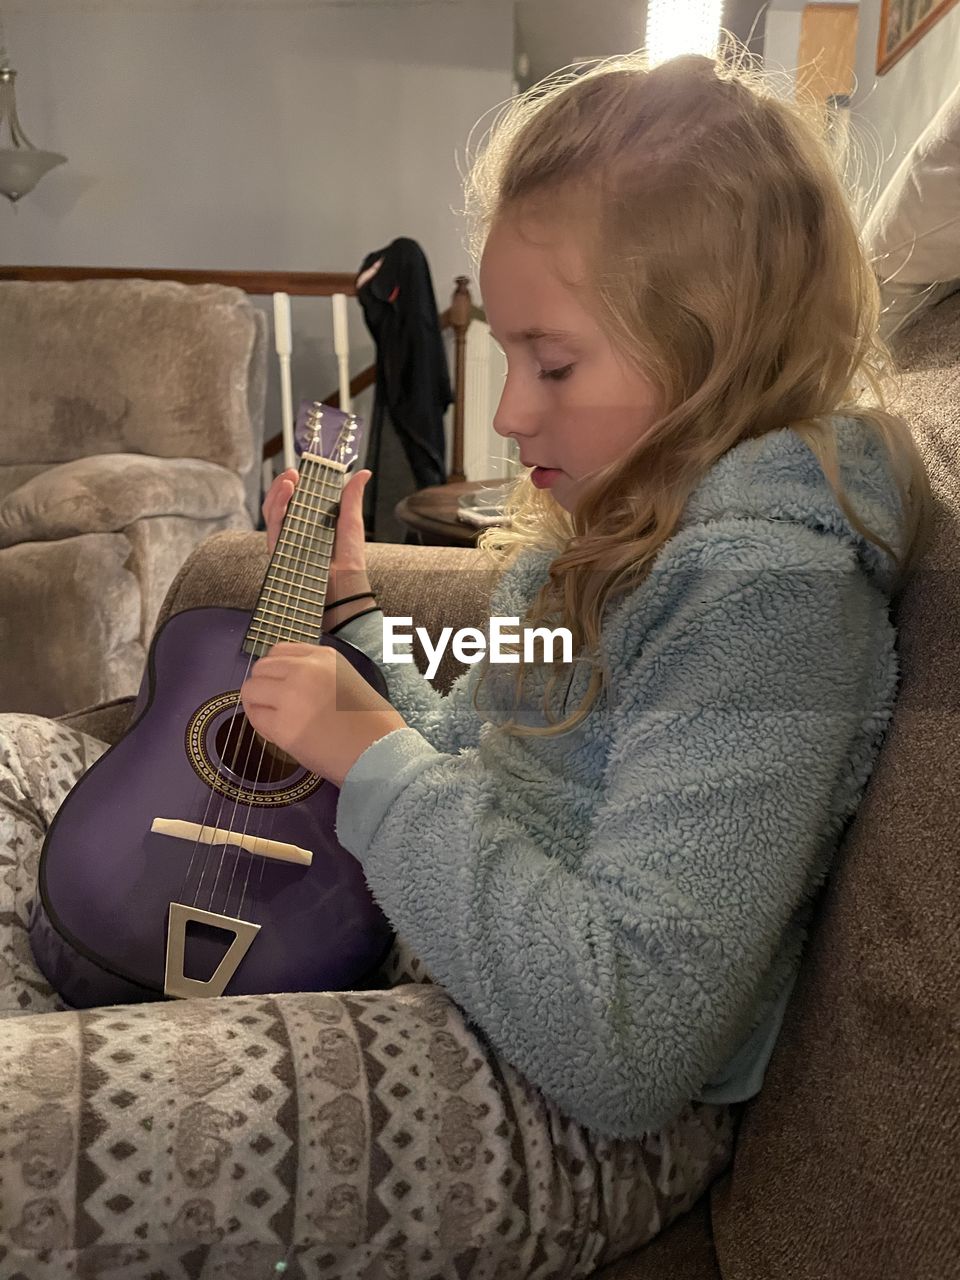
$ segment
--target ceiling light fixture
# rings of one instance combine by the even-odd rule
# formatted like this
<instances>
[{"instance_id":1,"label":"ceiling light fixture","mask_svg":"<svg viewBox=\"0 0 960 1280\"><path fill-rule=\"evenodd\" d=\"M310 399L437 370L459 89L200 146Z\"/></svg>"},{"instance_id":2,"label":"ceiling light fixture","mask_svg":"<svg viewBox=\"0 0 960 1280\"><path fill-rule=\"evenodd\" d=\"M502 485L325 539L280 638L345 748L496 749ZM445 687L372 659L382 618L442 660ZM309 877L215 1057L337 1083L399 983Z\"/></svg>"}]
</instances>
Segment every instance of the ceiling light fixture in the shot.
<instances>
[{"instance_id":1,"label":"ceiling light fixture","mask_svg":"<svg viewBox=\"0 0 960 1280\"><path fill-rule=\"evenodd\" d=\"M646 44L650 66L684 54L701 54L716 57L723 14L723 0L649 0L647 11Z\"/></svg>"},{"instance_id":2,"label":"ceiling light fixture","mask_svg":"<svg viewBox=\"0 0 960 1280\"><path fill-rule=\"evenodd\" d=\"M66 157L58 153L38 149L27 137L19 121L15 93L16 72L10 65L4 44L2 20L0 18L0 193L14 203L34 188L41 178L52 168L66 161ZM4 127L9 136L9 145L4 145Z\"/></svg>"}]
</instances>

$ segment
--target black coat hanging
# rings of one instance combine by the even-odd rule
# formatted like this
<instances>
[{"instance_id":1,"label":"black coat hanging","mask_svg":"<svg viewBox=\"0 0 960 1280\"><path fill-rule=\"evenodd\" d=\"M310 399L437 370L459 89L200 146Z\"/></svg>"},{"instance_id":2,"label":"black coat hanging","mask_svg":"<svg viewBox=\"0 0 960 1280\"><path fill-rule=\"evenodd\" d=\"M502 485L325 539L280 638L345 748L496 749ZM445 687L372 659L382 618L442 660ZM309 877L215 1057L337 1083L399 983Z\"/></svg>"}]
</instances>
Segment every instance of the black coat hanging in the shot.
<instances>
[{"instance_id":1,"label":"black coat hanging","mask_svg":"<svg viewBox=\"0 0 960 1280\"><path fill-rule=\"evenodd\" d=\"M374 474L365 493L365 522L368 536L373 536L373 514L376 508L377 470L385 418L393 424L411 469L417 489L446 482L444 416L453 396L430 270L422 248L413 240L402 236L383 249L368 254L361 266L358 278L379 260L379 268L359 286L357 294L377 350L377 378L366 458Z\"/></svg>"}]
</instances>

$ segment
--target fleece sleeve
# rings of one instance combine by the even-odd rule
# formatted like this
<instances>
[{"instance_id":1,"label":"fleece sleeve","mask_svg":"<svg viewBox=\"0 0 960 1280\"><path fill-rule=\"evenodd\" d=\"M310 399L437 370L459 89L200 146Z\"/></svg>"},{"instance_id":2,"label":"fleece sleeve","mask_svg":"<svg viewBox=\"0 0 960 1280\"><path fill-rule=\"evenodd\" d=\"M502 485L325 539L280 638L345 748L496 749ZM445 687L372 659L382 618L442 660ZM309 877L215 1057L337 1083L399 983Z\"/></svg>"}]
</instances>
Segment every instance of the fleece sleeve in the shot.
<instances>
[{"instance_id":1,"label":"fleece sleeve","mask_svg":"<svg viewBox=\"0 0 960 1280\"><path fill-rule=\"evenodd\" d=\"M480 736L481 719L472 702L472 692L478 672L478 664L473 665L455 680L446 694L440 694L421 673L412 658L412 645L397 643L396 650L409 656L408 662L384 662L383 629L384 614L379 609L351 621L336 631L336 636L359 649L377 663L386 680L389 700L410 727L417 730L436 750L453 753L476 744Z\"/></svg>"},{"instance_id":2,"label":"fleece sleeve","mask_svg":"<svg viewBox=\"0 0 960 1280\"><path fill-rule=\"evenodd\" d=\"M483 747L455 758L438 751L410 729L397 730L366 750L345 780L338 812L338 836L363 864L372 890L402 935L503 1056L575 1120L600 1133L626 1138L663 1124L709 1080L747 1033L760 982L794 910L807 895L845 815L836 812L858 733L881 735L891 708L875 709L873 672L894 662L885 598L861 573L848 546L812 530L790 529L792 564L785 565L784 534L738 530L706 565L689 545L687 571L664 578L659 589L670 605L618 675L596 805L578 859L553 857L539 828L506 814L505 789L526 784L504 777Z\"/></svg>"}]
</instances>

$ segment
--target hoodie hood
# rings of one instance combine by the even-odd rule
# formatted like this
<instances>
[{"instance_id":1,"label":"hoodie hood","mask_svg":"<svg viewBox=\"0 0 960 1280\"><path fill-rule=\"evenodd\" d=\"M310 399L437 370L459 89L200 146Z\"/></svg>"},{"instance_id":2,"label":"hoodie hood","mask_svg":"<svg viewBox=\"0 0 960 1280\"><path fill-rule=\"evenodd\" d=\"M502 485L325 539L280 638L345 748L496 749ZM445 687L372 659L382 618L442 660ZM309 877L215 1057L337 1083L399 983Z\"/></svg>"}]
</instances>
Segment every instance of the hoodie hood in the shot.
<instances>
[{"instance_id":1,"label":"hoodie hood","mask_svg":"<svg viewBox=\"0 0 960 1280\"><path fill-rule=\"evenodd\" d=\"M855 530L840 507L811 448L790 427L737 445L720 459L689 498L679 528L737 518L796 523L838 537L854 546L863 569L888 592L896 574L896 564L882 549ZM869 425L859 418L835 416L834 421L842 486L849 502L865 525L900 553L902 549L902 513L898 491L882 442Z\"/></svg>"}]
</instances>

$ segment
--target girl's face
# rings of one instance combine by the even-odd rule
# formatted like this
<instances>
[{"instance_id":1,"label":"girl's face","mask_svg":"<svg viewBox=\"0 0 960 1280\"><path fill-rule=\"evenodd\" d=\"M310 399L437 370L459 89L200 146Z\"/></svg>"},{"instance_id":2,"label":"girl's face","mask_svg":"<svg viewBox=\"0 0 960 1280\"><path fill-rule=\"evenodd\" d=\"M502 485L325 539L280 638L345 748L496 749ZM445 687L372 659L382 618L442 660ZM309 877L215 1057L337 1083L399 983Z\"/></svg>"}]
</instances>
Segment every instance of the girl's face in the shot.
<instances>
[{"instance_id":1,"label":"girl's face","mask_svg":"<svg viewBox=\"0 0 960 1280\"><path fill-rule=\"evenodd\" d=\"M507 359L507 375L493 427L499 435L517 439L522 464L534 468L531 479L540 488L550 488L553 498L570 513L589 474L617 460L640 439L659 416L654 385L626 364L567 282L585 279L584 259L571 239L510 218L496 218L487 238L480 271L480 284L488 322Z\"/></svg>"}]
</instances>

